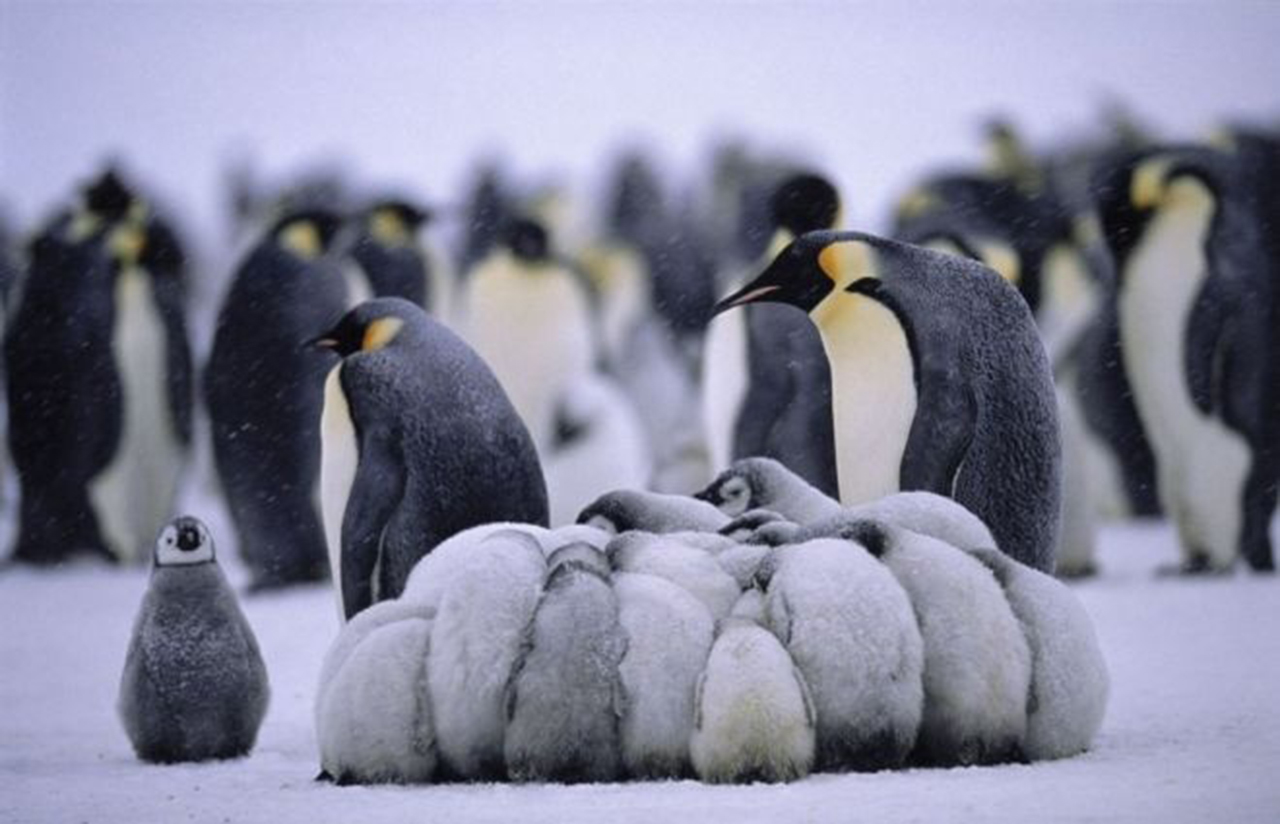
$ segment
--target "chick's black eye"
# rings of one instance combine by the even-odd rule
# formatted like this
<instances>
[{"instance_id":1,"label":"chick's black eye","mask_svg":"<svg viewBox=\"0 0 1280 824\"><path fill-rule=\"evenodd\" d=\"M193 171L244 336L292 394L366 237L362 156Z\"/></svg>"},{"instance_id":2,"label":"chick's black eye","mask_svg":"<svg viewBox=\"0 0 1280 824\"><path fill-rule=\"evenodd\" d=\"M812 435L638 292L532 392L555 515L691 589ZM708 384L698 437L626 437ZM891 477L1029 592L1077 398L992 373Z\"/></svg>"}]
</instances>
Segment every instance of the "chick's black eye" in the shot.
<instances>
[{"instance_id":1,"label":"chick's black eye","mask_svg":"<svg viewBox=\"0 0 1280 824\"><path fill-rule=\"evenodd\" d=\"M179 531L177 542L179 550L186 552L192 551L198 548L200 543L200 538L198 530L194 527L190 526L184 526Z\"/></svg>"}]
</instances>

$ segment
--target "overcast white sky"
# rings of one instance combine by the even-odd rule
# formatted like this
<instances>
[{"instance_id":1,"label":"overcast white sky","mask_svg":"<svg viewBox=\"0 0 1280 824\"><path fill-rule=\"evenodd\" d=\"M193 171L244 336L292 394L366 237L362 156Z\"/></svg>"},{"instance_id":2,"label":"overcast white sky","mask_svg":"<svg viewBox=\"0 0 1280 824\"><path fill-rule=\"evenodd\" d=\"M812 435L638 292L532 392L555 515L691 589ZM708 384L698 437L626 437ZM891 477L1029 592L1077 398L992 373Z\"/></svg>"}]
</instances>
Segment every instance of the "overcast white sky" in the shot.
<instances>
[{"instance_id":1,"label":"overcast white sky","mask_svg":"<svg viewBox=\"0 0 1280 824\"><path fill-rule=\"evenodd\" d=\"M1105 94L1124 96L1151 122L1179 136L1196 135L1223 114L1280 119L1280 2L830 3L519 3L447 2L411 4L19 2L0 0L0 195L23 220L42 214L109 151L119 153L205 224L214 217L219 164L236 148L252 147L263 170L274 174L316 157L345 157L361 175L378 182L406 182L434 197L451 197L477 153L503 149L521 175L594 173L615 141L639 133L676 168L691 168L708 136L741 131L772 145L805 148L844 185L853 224L876 227L893 195L935 161L976 156L976 125L992 110L1010 111L1037 143L1087 126Z\"/></svg>"}]
</instances>

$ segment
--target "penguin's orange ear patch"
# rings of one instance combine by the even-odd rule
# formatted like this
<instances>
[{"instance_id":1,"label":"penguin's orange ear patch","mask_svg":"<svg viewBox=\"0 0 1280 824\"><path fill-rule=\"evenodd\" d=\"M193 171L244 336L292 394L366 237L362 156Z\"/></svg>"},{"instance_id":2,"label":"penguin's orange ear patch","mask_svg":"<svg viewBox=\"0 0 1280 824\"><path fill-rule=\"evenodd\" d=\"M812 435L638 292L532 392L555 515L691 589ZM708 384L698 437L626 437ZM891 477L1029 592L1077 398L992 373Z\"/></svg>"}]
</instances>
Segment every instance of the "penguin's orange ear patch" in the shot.
<instances>
[{"instance_id":1,"label":"penguin's orange ear patch","mask_svg":"<svg viewBox=\"0 0 1280 824\"><path fill-rule=\"evenodd\" d=\"M817 256L817 262L822 271L838 288L842 288L863 277L879 277L872 250L866 243L855 240L834 242L822 249Z\"/></svg>"},{"instance_id":2,"label":"penguin's orange ear patch","mask_svg":"<svg viewBox=\"0 0 1280 824\"><path fill-rule=\"evenodd\" d=\"M412 231L403 219L394 210L386 208L378 208L372 213L369 219L368 224L370 235L381 245L385 247L397 247L409 245L412 240Z\"/></svg>"},{"instance_id":3,"label":"penguin's orange ear patch","mask_svg":"<svg viewBox=\"0 0 1280 824\"><path fill-rule=\"evenodd\" d=\"M375 351L383 348L393 341L403 326L403 320L395 317L386 317L375 320L369 324L362 339L361 350L365 352Z\"/></svg>"},{"instance_id":4,"label":"penguin's orange ear patch","mask_svg":"<svg viewBox=\"0 0 1280 824\"><path fill-rule=\"evenodd\" d=\"M287 225L279 234L279 242L282 247L303 260L312 260L319 257L323 252L323 246L318 229L312 221L298 220Z\"/></svg>"}]
</instances>

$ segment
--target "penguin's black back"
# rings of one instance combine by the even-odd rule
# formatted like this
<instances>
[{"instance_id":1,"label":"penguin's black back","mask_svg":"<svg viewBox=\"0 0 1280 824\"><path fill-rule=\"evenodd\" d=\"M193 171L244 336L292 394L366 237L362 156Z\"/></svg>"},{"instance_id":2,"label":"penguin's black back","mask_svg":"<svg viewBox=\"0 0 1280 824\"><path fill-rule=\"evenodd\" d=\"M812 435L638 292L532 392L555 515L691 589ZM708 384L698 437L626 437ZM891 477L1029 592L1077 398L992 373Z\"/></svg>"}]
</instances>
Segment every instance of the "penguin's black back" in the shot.
<instances>
[{"instance_id":1,"label":"penguin's black back","mask_svg":"<svg viewBox=\"0 0 1280 824\"><path fill-rule=\"evenodd\" d=\"M398 443L398 459L403 462L403 495L382 535L380 598L398 596L415 562L441 541L471 526L501 521L548 525L547 489L531 437L491 370L471 348L445 326L419 312L397 314L407 320L394 345L349 358L342 366L341 382L359 433L380 427Z\"/></svg>"},{"instance_id":2,"label":"penguin's black back","mask_svg":"<svg viewBox=\"0 0 1280 824\"><path fill-rule=\"evenodd\" d=\"M326 543L312 495L320 464L319 420L323 404L323 385L330 364L326 356L304 344L324 331L344 310L345 290L338 274L324 259L303 260L268 238L256 247L240 267L218 317L212 350L202 382L209 411L218 470L240 537L241 552L254 570L258 584L322 577L326 564Z\"/></svg>"},{"instance_id":3,"label":"penguin's black back","mask_svg":"<svg viewBox=\"0 0 1280 824\"><path fill-rule=\"evenodd\" d=\"M53 562L75 551L106 552L88 496L87 484L107 466L118 447L122 423L121 385L112 350L112 331L115 320L114 289L116 274L101 231L78 241L69 238L70 218L59 220L33 242L22 298L5 333L6 378L9 403L9 444L22 486L19 536L15 557L28 561Z\"/></svg>"}]
</instances>

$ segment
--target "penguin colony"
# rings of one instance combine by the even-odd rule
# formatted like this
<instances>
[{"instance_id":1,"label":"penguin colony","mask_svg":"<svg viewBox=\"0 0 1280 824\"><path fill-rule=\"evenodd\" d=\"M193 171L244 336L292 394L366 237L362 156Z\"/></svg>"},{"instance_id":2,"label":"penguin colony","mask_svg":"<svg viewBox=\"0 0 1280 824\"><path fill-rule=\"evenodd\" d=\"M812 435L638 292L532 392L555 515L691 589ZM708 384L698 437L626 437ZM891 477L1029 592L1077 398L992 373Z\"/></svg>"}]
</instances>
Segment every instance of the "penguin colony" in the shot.
<instances>
[{"instance_id":1,"label":"penguin colony","mask_svg":"<svg viewBox=\"0 0 1280 824\"><path fill-rule=\"evenodd\" d=\"M324 172L273 191L245 174L231 182L239 249L200 372L188 328L191 256L163 207L117 167L88 182L19 249L0 226L8 444L19 488L13 561L54 566L80 555L139 563L156 533L155 567L121 685L120 715L141 759L168 761L237 756L250 750L268 691L259 655L198 522L169 520L197 433L206 432L239 554L256 592L332 578L344 626L325 663L315 714L323 769L337 782L459 780L590 781L694 775L710 781L790 780L811 772L1063 757L1088 749L1105 708L1106 673L1086 614L1055 578L1092 574L1096 518L1164 513L1178 527L1181 575L1275 568L1270 537L1280 473L1280 140L1270 131L1234 126L1207 144L1158 143L1123 122L1101 142L1034 157L1006 122L988 128L989 165L932 174L902 197L889 238L843 229L837 187L803 163L725 143L714 152L708 181L693 198L670 190L650 159L630 152L613 168L602 222L586 241L557 186L526 187L497 165L480 168L464 207L455 256L440 256L424 235L447 215L394 193L361 194ZM223 666L173 653L192 630L168 619L172 600L217 619L244 685L231 692L164 693L184 666ZM221 720L183 728L204 705Z\"/></svg>"},{"instance_id":2,"label":"penguin colony","mask_svg":"<svg viewBox=\"0 0 1280 824\"><path fill-rule=\"evenodd\" d=\"M909 765L968 765L1063 758L1087 750L1102 721L1108 690L1107 671L1087 616L1065 584L1000 552L982 522L958 504L930 493L899 493L858 508L845 508L772 459L754 459L733 465L698 498L628 490L607 493L580 512L579 525L554 529L518 523L489 524L458 533L416 564L400 596L359 613L337 637L323 666L316 717L323 774L339 783L505 780L571 783L690 777L717 783L792 781L813 772L872 771ZM743 484L760 502L814 515L795 521L775 511L753 509L731 519L737 503L724 489ZM786 488L790 502L769 491Z\"/></svg>"}]
</instances>

